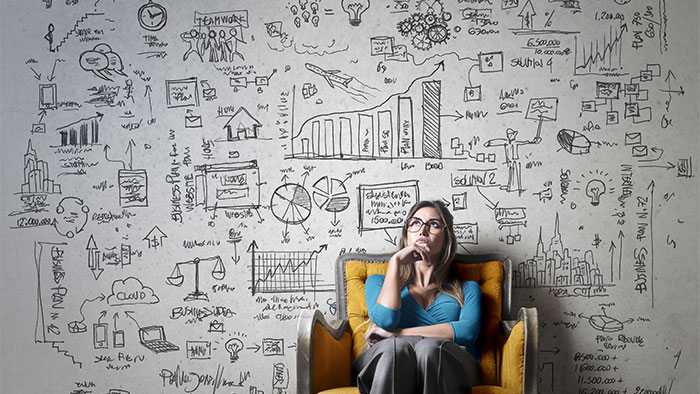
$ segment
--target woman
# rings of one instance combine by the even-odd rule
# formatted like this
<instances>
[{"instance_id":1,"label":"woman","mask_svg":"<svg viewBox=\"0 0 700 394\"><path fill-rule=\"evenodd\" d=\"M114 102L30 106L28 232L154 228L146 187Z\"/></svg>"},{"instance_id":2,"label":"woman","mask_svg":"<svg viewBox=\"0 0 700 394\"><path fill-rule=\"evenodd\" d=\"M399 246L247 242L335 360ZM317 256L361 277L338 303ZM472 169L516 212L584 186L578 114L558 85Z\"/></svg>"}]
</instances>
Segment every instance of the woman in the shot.
<instances>
[{"instance_id":1,"label":"woman","mask_svg":"<svg viewBox=\"0 0 700 394\"><path fill-rule=\"evenodd\" d=\"M453 217L441 201L420 201L411 208L403 225L400 249L390 258L385 275L370 275L366 283L366 300L372 325L367 332L368 347L353 363L360 392L373 394L396 393L450 394L470 392L472 386L478 383L479 371L476 343L480 325L480 289L478 283L471 281L460 283L452 264L457 245L453 227Z\"/></svg>"}]
</instances>

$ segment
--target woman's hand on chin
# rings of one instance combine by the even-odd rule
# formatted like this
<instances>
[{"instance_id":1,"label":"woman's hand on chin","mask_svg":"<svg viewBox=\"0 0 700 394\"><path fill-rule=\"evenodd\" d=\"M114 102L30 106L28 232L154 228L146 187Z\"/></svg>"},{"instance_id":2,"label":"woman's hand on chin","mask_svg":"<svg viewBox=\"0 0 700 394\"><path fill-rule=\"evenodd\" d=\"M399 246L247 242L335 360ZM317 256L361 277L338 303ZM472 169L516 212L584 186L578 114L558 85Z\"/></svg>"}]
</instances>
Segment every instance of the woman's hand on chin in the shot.
<instances>
[{"instance_id":1,"label":"woman's hand on chin","mask_svg":"<svg viewBox=\"0 0 700 394\"><path fill-rule=\"evenodd\" d=\"M394 260L400 265L415 263L419 261L423 261L427 263L431 263L430 249L427 243L423 242L416 242L416 243L409 245L398 251L390 258Z\"/></svg>"}]
</instances>

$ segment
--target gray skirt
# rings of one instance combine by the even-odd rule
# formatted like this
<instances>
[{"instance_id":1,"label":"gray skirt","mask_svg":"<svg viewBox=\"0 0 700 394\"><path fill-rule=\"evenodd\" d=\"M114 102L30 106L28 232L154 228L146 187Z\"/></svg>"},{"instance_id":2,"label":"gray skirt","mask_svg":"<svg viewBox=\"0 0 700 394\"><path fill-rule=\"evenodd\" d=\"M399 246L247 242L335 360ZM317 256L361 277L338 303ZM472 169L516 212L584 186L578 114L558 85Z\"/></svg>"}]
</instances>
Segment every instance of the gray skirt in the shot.
<instances>
[{"instance_id":1,"label":"gray skirt","mask_svg":"<svg viewBox=\"0 0 700 394\"><path fill-rule=\"evenodd\" d=\"M470 393L472 386L478 384L479 376L479 364L467 350L451 341L419 336L402 336L383 339L368 348L353 362L353 371L357 379L358 388L362 394L441 394Z\"/></svg>"}]
</instances>

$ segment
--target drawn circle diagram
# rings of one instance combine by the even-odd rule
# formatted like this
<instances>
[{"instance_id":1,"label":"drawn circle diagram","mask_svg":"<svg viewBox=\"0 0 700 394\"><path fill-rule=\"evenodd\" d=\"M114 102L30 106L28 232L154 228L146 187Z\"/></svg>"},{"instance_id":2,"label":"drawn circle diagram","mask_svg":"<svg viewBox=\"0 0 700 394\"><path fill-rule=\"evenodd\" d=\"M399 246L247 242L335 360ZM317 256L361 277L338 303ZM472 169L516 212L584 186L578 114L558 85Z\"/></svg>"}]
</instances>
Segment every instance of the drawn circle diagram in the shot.
<instances>
[{"instance_id":1,"label":"drawn circle diagram","mask_svg":"<svg viewBox=\"0 0 700 394\"><path fill-rule=\"evenodd\" d=\"M57 215L54 220L54 227L59 234L68 238L72 238L83 230L87 222L90 209L84 202L82 199L75 197L65 197L60 201L55 210Z\"/></svg>"},{"instance_id":2,"label":"drawn circle diagram","mask_svg":"<svg viewBox=\"0 0 700 394\"><path fill-rule=\"evenodd\" d=\"M167 11L162 5L149 0L150 1L140 7L137 15L140 26L144 29L150 31L159 31L164 27L167 21Z\"/></svg>"},{"instance_id":3,"label":"drawn circle diagram","mask_svg":"<svg viewBox=\"0 0 700 394\"><path fill-rule=\"evenodd\" d=\"M311 198L307 190L301 185L292 183L288 183L277 188L274 192L271 199L271 209L274 216L282 222L289 224L299 224L307 220L311 212Z\"/></svg>"},{"instance_id":4,"label":"drawn circle diagram","mask_svg":"<svg viewBox=\"0 0 700 394\"><path fill-rule=\"evenodd\" d=\"M319 209L323 209L328 212L334 213L341 212L348 208L350 200L348 193L342 181L324 176L314 183L313 188L313 198L314 202Z\"/></svg>"}]
</instances>

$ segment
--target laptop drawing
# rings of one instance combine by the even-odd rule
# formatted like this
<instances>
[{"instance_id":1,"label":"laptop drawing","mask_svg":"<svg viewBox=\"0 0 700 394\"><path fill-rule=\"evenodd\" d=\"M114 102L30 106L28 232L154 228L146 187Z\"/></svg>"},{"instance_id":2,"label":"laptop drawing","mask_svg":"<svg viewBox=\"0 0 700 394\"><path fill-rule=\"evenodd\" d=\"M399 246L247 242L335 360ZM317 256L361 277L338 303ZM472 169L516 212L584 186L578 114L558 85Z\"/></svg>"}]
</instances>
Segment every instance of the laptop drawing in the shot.
<instances>
[{"instance_id":1,"label":"laptop drawing","mask_svg":"<svg viewBox=\"0 0 700 394\"><path fill-rule=\"evenodd\" d=\"M139 335L140 343L155 353L160 353L179 350L178 346L166 340L163 326L157 326L150 326L139 328Z\"/></svg>"}]
</instances>

